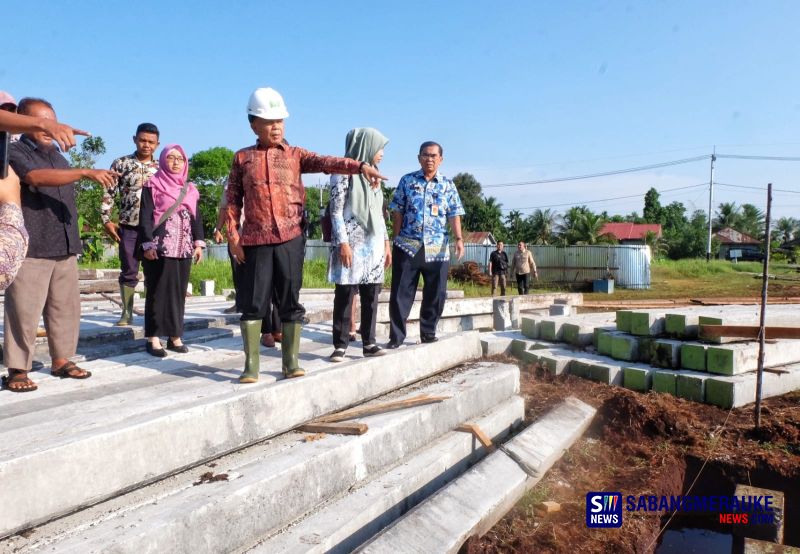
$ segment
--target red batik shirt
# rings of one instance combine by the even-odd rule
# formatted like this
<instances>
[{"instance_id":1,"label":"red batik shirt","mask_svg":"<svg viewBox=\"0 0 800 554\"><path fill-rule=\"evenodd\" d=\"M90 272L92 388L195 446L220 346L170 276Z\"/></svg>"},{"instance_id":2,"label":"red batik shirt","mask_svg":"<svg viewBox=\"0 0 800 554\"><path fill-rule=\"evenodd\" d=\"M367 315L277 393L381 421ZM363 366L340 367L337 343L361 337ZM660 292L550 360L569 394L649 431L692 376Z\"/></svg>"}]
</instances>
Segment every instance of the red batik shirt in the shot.
<instances>
[{"instance_id":1,"label":"red batik shirt","mask_svg":"<svg viewBox=\"0 0 800 554\"><path fill-rule=\"evenodd\" d=\"M229 231L234 235L244 209L244 223L239 233L241 245L248 246L284 243L302 234L301 223L305 200L305 191L301 179L301 173L357 174L360 170L360 162L351 159L319 155L304 149L284 144L269 148L259 144L238 151L234 157L227 190L227 222Z\"/></svg>"}]
</instances>

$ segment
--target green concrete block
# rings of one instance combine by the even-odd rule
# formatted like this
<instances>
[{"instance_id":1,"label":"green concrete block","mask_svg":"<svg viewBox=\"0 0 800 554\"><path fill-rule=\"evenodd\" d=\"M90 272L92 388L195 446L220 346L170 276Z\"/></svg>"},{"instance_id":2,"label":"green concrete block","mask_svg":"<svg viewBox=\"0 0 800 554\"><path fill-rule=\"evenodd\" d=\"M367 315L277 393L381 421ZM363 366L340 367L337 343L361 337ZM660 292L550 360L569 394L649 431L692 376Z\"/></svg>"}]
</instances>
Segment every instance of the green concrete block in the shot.
<instances>
[{"instance_id":1,"label":"green concrete block","mask_svg":"<svg viewBox=\"0 0 800 554\"><path fill-rule=\"evenodd\" d=\"M519 353L518 357L523 363L532 364L536 364L540 363L540 359L539 355L535 353L535 351L526 350Z\"/></svg>"},{"instance_id":2,"label":"green concrete block","mask_svg":"<svg viewBox=\"0 0 800 554\"><path fill-rule=\"evenodd\" d=\"M608 330L604 328L599 327L595 327L593 331L593 346L598 349L600 335L609 333L608 332Z\"/></svg>"},{"instance_id":3,"label":"green concrete block","mask_svg":"<svg viewBox=\"0 0 800 554\"><path fill-rule=\"evenodd\" d=\"M630 316L632 312L627 310L617 310L616 313L616 330L624 332L630 332L631 326L631 321Z\"/></svg>"},{"instance_id":4,"label":"green concrete block","mask_svg":"<svg viewBox=\"0 0 800 554\"><path fill-rule=\"evenodd\" d=\"M666 339L659 339L654 342L652 349L652 355L650 361L651 365L658 367L672 369L678 369L681 367L680 360L680 349L682 344L678 341Z\"/></svg>"},{"instance_id":5,"label":"green concrete block","mask_svg":"<svg viewBox=\"0 0 800 554\"><path fill-rule=\"evenodd\" d=\"M586 330L580 326L582 325L571 323L564 323L561 328L562 330L562 341L577 346L582 346L581 333Z\"/></svg>"},{"instance_id":6,"label":"green concrete block","mask_svg":"<svg viewBox=\"0 0 800 554\"><path fill-rule=\"evenodd\" d=\"M531 350L541 350L553 348L554 346L553 344L537 342L535 342L530 344L528 349Z\"/></svg>"},{"instance_id":7,"label":"green concrete block","mask_svg":"<svg viewBox=\"0 0 800 554\"><path fill-rule=\"evenodd\" d=\"M705 403L712 404L724 409L729 409L734 406L736 382L719 379L710 378L705 383Z\"/></svg>"},{"instance_id":8,"label":"green concrete block","mask_svg":"<svg viewBox=\"0 0 800 554\"><path fill-rule=\"evenodd\" d=\"M660 315L647 312L632 312L630 316L630 330L631 334L641 336L656 336L661 335L664 331L664 317Z\"/></svg>"},{"instance_id":9,"label":"green concrete block","mask_svg":"<svg viewBox=\"0 0 800 554\"><path fill-rule=\"evenodd\" d=\"M613 340L614 335L607 333L603 333L598 336L598 342L597 349L599 354L609 356L612 354Z\"/></svg>"},{"instance_id":10,"label":"green concrete block","mask_svg":"<svg viewBox=\"0 0 800 554\"><path fill-rule=\"evenodd\" d=\"M527 317L522 317L520 327L523 335L529 338L534 339L538 338L537 328L535 320Z\"/></svg>"},{"instance_id":11,"label":"green concrete block","mask_svg":"<svg viewBox=\"0 0 800 554\"><path fill-rule=\"evenodd\" d=\"M727 375L734 375L734 351L730 349L715 347L708 347L706 353L706 367L709 372Z\"/></svg>"},{"instance_id":12,"label":"green concrete block","mask_svg":"<svg viewBox=\"0 0 800 554\"><path fill-rule=\"evenodd\" d=\"M678 397L697 402L704 402L705 398L705 382L710 376L706 375L678 374L676 384L676 392Z\"/></svg>"},{"instance_id":13,"label":"green concrete block","mask_svg":"<svg viewBox=\"0 0 800 554\"><path fill-rule=\"evenodd\" d=\"M705 345L697 344L683 344L681 347L681 351L680 355L681 359L681 366L684 368L699 371L706 371L706 352L707 348Z\"/></svg>"},{"instance_id":14,"label":"green concrete block","mask_svg":"<svg viewBox=\"0 0 800 554\"><path fill-rule=\"evenodd\" d=\"M603 364L594 364L589 366L589 378L592 380L611 385L622 385L623 376L622 367Z\"/></svg>"},{"instance_id":15,"label":"green concrete block","mask_svg":"<svg viewBox=\"0 0 800 554\"><path fill-rule=\"evenodd\" d=\"M622 335L612 337L612 348L611 355L615 360L636 361L638 360L639 347L638 340L634 337Z\"/></svg>"},{"instance_id":16,"label":"green concrete block","mask_svg":"<svg viewBox=\"0 0 800 554\"><path fill-rule=\"evenodd\" d=\"M638 352L638 361L643 362L649 363L654 356L654 352L656 339L649 337L638 337L638 344L639 345Z\"/></svg>"},{"instance_id":17,"label":"green concrete block","mask_svg":"<svg viewBox=\"0 0 800 554\"><path fill-rule=\"evenodd\" d=\"M538 354L538 361L541 367L553 375L559 375L565 372L571 360L569 357L555 355L544 353Z\"/></svg>"},{"instance_id":18,"label":"green concrete block","mask_svg":"<svg viewBox=\"0 0 800 554\"><path fill-rule=\"evenodd\" d=\"M652 382L652 390L663 393L668 393L677 396L677 373L672 371L657 370L653 373Z\"/></svg>"},{"instance_id":19,"label":"green concrete block","mask_svg":"<svg viewBox=\"0 0 800 554\"><path fill-rule=\"evenodd\" d=\"M665 332L669 335L679 337L685 336L684 335L686 320L686 316L682 314L665 314Z\"/></svg>"},{"instance_id":20,"label":"green concrete block","mask_svg":"<svg viewBox=\"0 0 800 554\"><path fill-rule=\"evenodd\" d=\"M629 389L641 392L649 391L652 387L652 376L656 369L651 368L625 367L623 370L623 386Z\"/></svg>"},{"instance_id":21,"label":"green concrete block","mask_svg":"<svg viewBox=\"0 0 800 554\"><path fill-rule=\"evenodd\" d=\"M586 379L590 378L590 368L592 364L584 361L576 360L572 360L569 366L569 373Z\"/></svg>"},{"instance_id":22,"label":"green concrete block","mask_svg":"<svg viewBox=\"0 0 800 554\"><path fill-rule=\"evenodd\" d=\"M545 340L554 341L558 340L557 338L556 325L553 321L544 320L538 323L538 328L539 338Z\"/></svg>"},{"instance_id":23,"label":"green concrete block","mask_svg":"<svg viewBox=\"0 0 800 554\"><path fill-rule=\"evenodd\" d=\"M722 325L724 321L720 318L706 316L699 316L698 321L699 325ZM722 339L721 337L708 337L698 332L698 338L699 338L708 342L717 343L721 343Z\"/></svg>"},{"instance_id":24,"label":"green concrete block","mask_svg":"<svg viewBox=\"0 0 800 554\"><path fill-rule=\"evenodd\" d=\"M527 341L522 340L518 339L513 339L511 343L511 354L517 357L520 357L522 353L528 349L528 345Z\"/></svg>"}]
</instances>

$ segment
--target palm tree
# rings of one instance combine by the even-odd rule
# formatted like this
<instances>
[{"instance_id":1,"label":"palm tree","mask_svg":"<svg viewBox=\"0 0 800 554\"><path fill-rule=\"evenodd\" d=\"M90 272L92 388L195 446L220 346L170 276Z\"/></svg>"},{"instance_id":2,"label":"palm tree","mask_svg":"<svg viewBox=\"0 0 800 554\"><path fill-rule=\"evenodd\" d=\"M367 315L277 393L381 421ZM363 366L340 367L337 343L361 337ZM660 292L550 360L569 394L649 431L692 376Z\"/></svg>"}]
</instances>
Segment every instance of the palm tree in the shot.
<instances>
[{"instance_id":1,"label":"palm tree","mask_svg":"<svg viewBox=\"0 0 800 554\"><path fill-rule=\"evenodd\" d=\"M721 203L717 209L716 216L713 221L713 227L716 232L727 227L737 229L740 217L740 208L733 202L728 203Z\"/></svg>"},{"instance_id":2,"label":"palm tree","mask_svg":"<svg viewBox=\"0 0 800 554\"><path fill-rule=\"evenodd\" d=\"M755 238L759 239L764 235L765 219L764 213L752 204L742 204L738 224L738 230Z\"/></svg>"},{"instance_id":3,"label":"palm tree","mask_svg":"<svg viewBox=\"0 0 800 554\"><path fill-rule=\"evenodd\" d=\"M800 221L794 218L781 217L775 225L776 236L783 242L788 242L798 237L798 233L800 232Z\"/></svg>"},{"instance_id":4,"label":"palm tree","mask_svg":"<svg viewBox=\"0 0 800 554\"><path fill-rule=\"evenodd\" d=\"M576 227L577 235L578 239L576 244L588 245L592 245L611 242L616 242L613 238L611 239L606 235L601 235L600 232L606 221L602 216L586 211L579 216Z\"/></svg>"},{"instance_id":5,"label":"palm tree","mask_svg":"<svg viewBox=\"0 0 800 554\"><path fill-rule=\"evenodd\" d=\"M535 244L547 245L553 242L556 227L558 219L558 215L552 210L548 208L543 210L539 209L535 210L529 218L529 223L532 233L530 240Z\"/></svg>"},{"instance_id":6,"label":"palm tree","mask_svg":"<svg viewBox=\"0 0 800 554\"><path fill-rule=\"evenodd\" d=\"M561 219L561 223L557 227L561 244L576 244L580 239L580 233L578 229L579 222L583 214L590 211L584 206L578 206L576 207L571 207L564 215Z\"/></svg>"}]
</instances>

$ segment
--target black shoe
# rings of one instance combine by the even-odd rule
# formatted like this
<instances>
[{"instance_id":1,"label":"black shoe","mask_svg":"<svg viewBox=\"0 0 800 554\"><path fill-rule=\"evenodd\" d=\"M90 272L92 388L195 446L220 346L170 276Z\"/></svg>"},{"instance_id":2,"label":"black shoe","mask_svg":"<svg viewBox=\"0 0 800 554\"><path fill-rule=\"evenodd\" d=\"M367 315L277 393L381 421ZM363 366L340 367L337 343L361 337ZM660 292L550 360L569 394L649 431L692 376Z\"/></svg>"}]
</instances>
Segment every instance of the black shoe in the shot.
<instances>
[{"instance_id":1,"label":"black shoe","mask_svg":"<svg viewBox=\"0 0 800 554\"><path fill-rule=\"evenodd\" d=\"M438 341L438 338L433 334L422 334L421 337L421 342L424 343L433 343Z\"/></svg>"},{"instance_id":2,"label":"black shoe","mask_svg":"<svg viewBox=\"0 0 800 554\"><path fill-rule=\"evenodd\" d=\"M236 313L240 313L240 309L235 304L223 310L223 313L228 314Z\"/></svg>"},{"instance_id":3,"label":"black shoe","mask_svg":"<svg viewBox=\"0 0 800 554\"><path fill-rule=\"evenodd\" d=\"M371 344L373 345L365 346L362 350L364 357L374 357L381 356L385 355L386 351L376 344Z\"/></svg>"},{"instance_id":4,"label":"black shoe","mask_svg":"<svg viewBox=\"0 0 800 554\"><path fill-rule=\"evenodd\" d=\"M396 349L400 348L401 345L402 347L402 343L393 341L391 341L386 345L386 349Z\"/></svg>"},{"instance_id":5,"label":"black shoe","mask_svg":"<svg viewBox=\"0 0 800 554\"><path fill-rule=\"evenodd\" d=\"M173 343L171 339L168 339L167 344L167 349L179 353L188 353L189 351L188 347L184 344L177 346Z\"/></svg>"},{"instance_id":6,"label":"black shoe","mask_svg":"<svg viewBox=\"0 0 800 554\"><path fill-rule=\"evenodd\" d=\"M341 348L336 348L330 356L329 361L334 363L341 362L345 360L345 349Z\"/></svg>"},{"instance_id":7,"label":"black shoe","mask_svg":"<svg viewBox=\"0 0 800 554\"><path fill-rule=\"evenodd\" d=\"M357 340L357 337L355 333L350 333L349 336L349 342L353 342Z\"/></svg>"},{"instance_id":8,"label":"black shoe","mask_svg":"<svg viewBox=\"0 0 800 554\"><path fill-rule=\"evenodd\" d=\"M167 356L167 352L162 348L157 349L153 347L152 343L148 342L146 344L146 349L147 353L151 355L156 357L163 358Z\"/></svg>"}]
</instances>

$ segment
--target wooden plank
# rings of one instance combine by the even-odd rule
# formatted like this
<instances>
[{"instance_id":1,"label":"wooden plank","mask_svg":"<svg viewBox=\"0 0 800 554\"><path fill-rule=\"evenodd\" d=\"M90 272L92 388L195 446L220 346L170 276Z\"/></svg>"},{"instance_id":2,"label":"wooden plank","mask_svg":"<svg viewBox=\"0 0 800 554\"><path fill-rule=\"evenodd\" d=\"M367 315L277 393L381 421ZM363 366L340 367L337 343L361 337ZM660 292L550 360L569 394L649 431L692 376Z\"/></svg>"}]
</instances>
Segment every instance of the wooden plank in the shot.
<instances>
[{"instance_id":1,"label":"wooden plank","mask_svg":"<svg viewBox=\"0 0 800 554\"><path fill-rule=\"evenodd\" d=\"M391 401L372 405L353 408L331 415L319 418L315 421L326 423L344 421L360 417L364 417L428 404L437 403L450 398L450 396L438 396L423 395L397 401Z\"/></svg>"},{"instance_id":2,"label":"wooden plank","mask_svg":"<svg viewBox=\"0 0 800 554\"><path fill-rule=\"evenodd\" d=\"M715 338L722 337L731 337L755 339L759 338L759 326L733 325L700 325L700 332L704 336ZM765 339L800 339L800 327L787 327L769 326L765 328Z\"/></svg>"},{"instance_id":3,"label":"wooden plank","mask_svg":"<svg viewBox=\"0 0 800 554\"><path fill-rule=\"evenodd\" d=\"M364 435L368 430L368 425L363 423L321 423L311 422L297 428L297 431L309 433L341 434L346 435Z\"/></svg>"},{"instance_id":4,"label":"wooden plank","mask_svg":"<svg viewBox=\"0 0 800 554\"><path fill-rule=\"evenodd\" d=\"M456 431L471 433L482 445L490 451L493 451L495 448L491 440L477 424L470 423L466 423L456 427Z\"/></svg>"}]
</instances>

